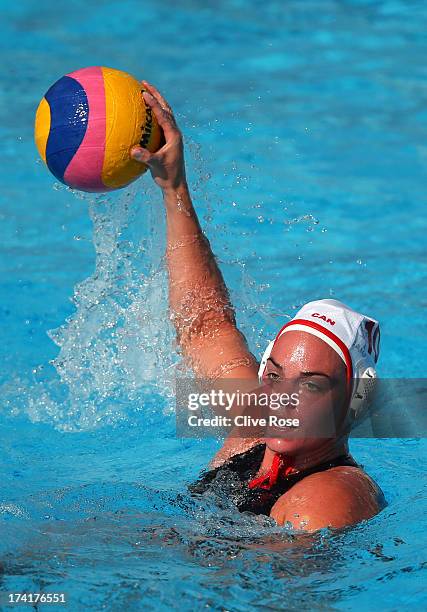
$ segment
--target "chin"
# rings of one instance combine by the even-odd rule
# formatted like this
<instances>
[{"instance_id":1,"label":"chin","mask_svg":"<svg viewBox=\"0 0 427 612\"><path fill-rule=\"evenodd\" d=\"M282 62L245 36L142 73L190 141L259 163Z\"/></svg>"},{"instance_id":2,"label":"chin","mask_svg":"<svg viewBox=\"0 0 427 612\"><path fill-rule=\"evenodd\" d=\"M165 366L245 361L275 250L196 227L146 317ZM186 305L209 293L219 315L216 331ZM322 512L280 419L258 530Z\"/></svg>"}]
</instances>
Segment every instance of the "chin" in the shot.
<instances>
[{"instance_id":1,"label":"chin","mask_svg":"<svg viewBox=\"0 0 427 612\"><path fill-rule=\"evenodd\" d=\"M269 438L265 438L265 442L267 447L271 450L277 453L293 455L301 451L301 450L304 445L304 440L302 439Z\"/></svg>"},{"instance_id":2,"label":"chin","mask_svg":"<svg viewBox=\"0 0 427 612\"><path fill-rule=\"evenodd\" d=\"M293 456L297 455L304 456L306 453L314 451L325 444L325 439L317 438L295 438L291 439L271 437L269 438L264 438L267 447L274 452L282 454L287 454Z\"/></svg>"}]
</instances>

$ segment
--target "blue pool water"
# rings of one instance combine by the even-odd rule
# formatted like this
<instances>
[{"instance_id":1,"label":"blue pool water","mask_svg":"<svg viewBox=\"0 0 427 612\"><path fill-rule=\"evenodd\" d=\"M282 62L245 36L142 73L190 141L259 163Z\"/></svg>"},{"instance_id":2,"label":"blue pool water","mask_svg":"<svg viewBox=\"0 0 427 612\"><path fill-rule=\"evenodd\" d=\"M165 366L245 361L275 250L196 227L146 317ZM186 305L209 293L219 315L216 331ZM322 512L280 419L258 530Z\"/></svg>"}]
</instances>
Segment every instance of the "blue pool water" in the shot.
<instances>
[{"instance_id":1,"label":"blue pool water","mask_svg":"<svg viewBox=\"0 0 427 612\"><path fill-rule=\"evenodd\" d=\"M59 185L38 160L31 131L35 108L49 85L66 72L89 65L104 65L122 69L156 83L173 105L185 136L189 176L196 207L230 288L240 324L257 356L281 322L307 300L333 296L379 319L382 326L381 376L423 378L426 367L426 267L427 67L427 4L413 0L324 0L181 2L59 2L22 0L19 4L2 2L2 69L1 264L0 309L1 316L0 591L67 592L70 609L192 609L425 610L425 441L417 439L352 440L351 451L384 490L389 506L373 520L340 532L298 536L276 527L267 517L244 516L214 503L191 500L185 490L219 445L216 440L182 440L175 437L173 382L179 359L167 313L167 286L163 258L165 239L161 198L147 175L129 189L104 197L78 196Z\"/></svg>"}]
</instances>

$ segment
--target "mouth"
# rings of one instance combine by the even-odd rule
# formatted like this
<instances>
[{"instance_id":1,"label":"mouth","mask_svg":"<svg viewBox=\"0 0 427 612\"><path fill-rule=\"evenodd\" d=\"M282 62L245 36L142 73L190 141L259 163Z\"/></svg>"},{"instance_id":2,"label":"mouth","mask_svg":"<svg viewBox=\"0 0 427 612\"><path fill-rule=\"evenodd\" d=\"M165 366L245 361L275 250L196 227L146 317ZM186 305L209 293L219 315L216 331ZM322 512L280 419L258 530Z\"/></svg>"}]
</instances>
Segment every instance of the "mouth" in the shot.
<instances>
[{"instance_id":1,"label":"mouth","mask_svg":"<svg viewBox=\"0 0 427 612\"><path fill-rule=\"evenodd\" d=\"M294 415L290 416L292 417L281 415L275 414L269 416L269 419L267 429L267 434L280 434L280 437L296 438L295 433L301 430L300 423L299 419Z\"/></svg>"}]
</instances>

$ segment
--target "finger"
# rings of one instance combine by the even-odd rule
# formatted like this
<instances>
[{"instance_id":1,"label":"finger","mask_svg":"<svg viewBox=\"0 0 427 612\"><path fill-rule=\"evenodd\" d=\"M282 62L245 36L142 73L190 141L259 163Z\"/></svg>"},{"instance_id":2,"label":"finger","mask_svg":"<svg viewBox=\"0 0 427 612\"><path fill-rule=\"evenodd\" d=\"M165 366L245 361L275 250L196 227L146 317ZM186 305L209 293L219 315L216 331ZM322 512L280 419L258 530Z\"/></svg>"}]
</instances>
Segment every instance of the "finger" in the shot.
<instances>
[{"instance_id":1,"label":"finger","mask_svg":"<svg viewBox=\"0 0 427 612\"><path fill-rule=\"evenodd\" d=\"M151 171L155 170L160 171L163 165L163 159L162 155L163 149L160 149L156 154L152 154L145 149L139 146L136 146L131 149L130 156L135 160L139 162L144 164L149 167Z\"/></svg>"},{"instance_id":2,"label":"finger","mask_svg":"<svg viewBox=\"0 0 427 612\"><path fill-rule=\"evenodd\" d=\"M152 155L148 150L143 148L139 146L135 146L131 148L130 154L131 158L139 162L144 163L150 166L150 162Z\"/></svg>"},{"instance_id":3,"label":"finger","mask_svg":"<svg viewBox=\"0 0 427 612\"><path fill-rule=\"evenodd\" d=\"M172 114L173 114L172 110L169 104L156 88L156 87L146 81L142 81L143 84L151 95L159 101L160 105L164 108L165 108Z\"/></svg>"},{"instance_id":4,"label":"finger","mask_svg":"<svg viewBox=\"0 0 427 612\"><path fill-rule=\"evenodd\" d=\"M155 98L156 98L162 107L167 109L168 110L172 113L172 109L168 103L155 86L146 81L142 81L142 83L148 92Z\"/></svg>"},{"instance_id":5,"label":"finger","mask_svg":"<svg viewBox=\"0 0 427 612\"><path fill-rule=\"evenodd\" d=\"M143 92L143 97L145 102L152 108L158 123L163 130L166 140L167 141L174 136L175 136L178 130L174 119L172 115L167 110L163 109L157 99L148 92Z\"/></svg>"}]
</instances>

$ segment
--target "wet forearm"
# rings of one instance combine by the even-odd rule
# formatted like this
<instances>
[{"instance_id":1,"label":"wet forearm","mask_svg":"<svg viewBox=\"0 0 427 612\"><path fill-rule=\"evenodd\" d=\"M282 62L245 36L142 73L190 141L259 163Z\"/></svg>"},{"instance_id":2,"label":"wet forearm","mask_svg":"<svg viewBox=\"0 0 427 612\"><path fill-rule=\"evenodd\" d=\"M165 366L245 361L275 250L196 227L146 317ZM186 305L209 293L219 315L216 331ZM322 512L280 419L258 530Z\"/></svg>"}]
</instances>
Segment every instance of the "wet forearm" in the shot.
<instances>
[{"instance_id":1,"label":"wet forearm","mask_svg":"<svg viewBox=\"0 0 427 612\"><path fill-rule=\"evenodd\" d=\"M196 335L206 334L214 327L223 324L234 324L234 317L225 283L209 244L201 229L186 183L185 182L176 188L165 190L163 194L166 208L167 220L167 258L169 277L169 298L171 314L177 330L179 339L183 348Z\"/></svg>"},{"instance_id":2,"label":"wet forearm","mask_svg":"<svg viewBox=\"0 0 427 612\"><path fill-rule=\"evenodd\" d=\"M147 165L156 184L162 189L167 215L167 260L169 276L169 296L171 316L177 332L178 341L184 354L197 374L224 375L224 368L246 368L251 375L253 368L253 359L248 350L244 336L236 329L234 313L230 304L227 289L208 242L202 231L192 204L186 182L183 139L169 104L153 85L143 81L144 90L143 95L144 103L151 107L164 136L165 143L156 153L139 146L132 147L131 158Z\"/></svg>"}]
</instances>

